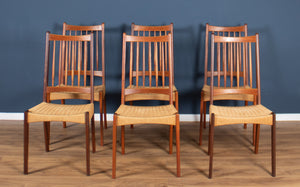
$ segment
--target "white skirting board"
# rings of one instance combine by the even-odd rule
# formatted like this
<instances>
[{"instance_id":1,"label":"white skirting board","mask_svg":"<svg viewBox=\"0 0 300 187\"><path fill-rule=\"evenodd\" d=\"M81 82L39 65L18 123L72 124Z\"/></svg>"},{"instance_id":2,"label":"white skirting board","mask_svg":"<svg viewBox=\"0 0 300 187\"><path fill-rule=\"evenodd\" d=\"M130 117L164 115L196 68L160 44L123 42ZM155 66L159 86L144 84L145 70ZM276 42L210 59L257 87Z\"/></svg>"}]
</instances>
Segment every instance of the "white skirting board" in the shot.
<instances>
[{"instance_id":1,"label":"white skirting board","mask_svg":"<svg viewBox=\"0 0 300 187\"><path fill-rule=\"evenodd\" d=\"M300 113L278 113L280 114L276 114L276 120L279 121L300 121ZM0 120L23 120L24 118L24 114L22 113L8 113L0 112ZM193 122L199 122L200 120L200 115L198 114L180 114L180 121ZM107 114L107 119L108 121L112 121L113 119L113 114ZM98 121L100 120L100 116L99 113L96 113L95 116L95 120ZM208 113L206 116L206 121L210 120L209 119Z\"/></svg>"}]
</instances>

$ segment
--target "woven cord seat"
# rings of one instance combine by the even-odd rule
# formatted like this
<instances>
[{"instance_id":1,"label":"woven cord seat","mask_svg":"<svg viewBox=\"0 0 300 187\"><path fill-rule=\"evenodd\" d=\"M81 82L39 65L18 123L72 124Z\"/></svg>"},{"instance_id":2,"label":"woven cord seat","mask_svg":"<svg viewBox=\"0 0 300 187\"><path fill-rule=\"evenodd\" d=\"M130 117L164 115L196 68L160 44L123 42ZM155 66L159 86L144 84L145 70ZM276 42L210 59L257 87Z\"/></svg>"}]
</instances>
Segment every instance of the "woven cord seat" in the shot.
<instances>
[{"instance_id":1,"label":"woven cord seat","mask_svg":"<svg viewBox=\"0 0 300 187\"><path fill-rule=\"evenodd\" d=\"M89 100L90 98L90 94L81 93L77 92L52 92L50 95L50 100L54 100L69 99L76 99ZM94 101L100 101L105 95L105 85L97 85L99 86L94 86ZM100 93L102 94L100 98Z\"/></svg>"},{"instance_id":2,"label":"woven cord seat","mask_svg":"<svg viewBox=\"0 0 300 187\"><path fill-rule=\"evenodd\" d=\"M254 96L250 94L227 94L225 95L218 95L214 97L214 100L232 100L249 101L254 101ZM202 89L202 91L203 97L202 97L204 102L209 101L210 101L210 86L208 85L204 85ZM218 87L218 89L227 89L224 87Z\"/></svg>"},{"instance_id":3,"label":"woven cord seat","mask_svg":"<svg viewBox=\"0 0 300 187\"><path fill-rule=\"evenodd\" d=\"M215 126L227 125L231 124L252 123L271 125L273 124L272 111L271 111L262 105L241 106L237 107L223 106L210 105L210 110L209 108L210 115L210 117L213 112L215 115Z\"/></svg>"},{"instance_id":4,"label":"woven cord seat","mask_svg":"<svg viewBox=\"0 0 300 187\"><path fill-rule=\"evenodd\" d=\"M168 101L169 99L168 95L163 94L151 93L138 93L140 94L135 94L127 95L125 98L126 101L130 101L145 100L161 100ZM175 107L176 105L176 99L178 99L178 93L177 89L175 85L173 85L173 102L175 102ZM168 86L165 86L165 88L168 88ZM163 87L159 87L157 88L161 88ZM178 107L177 105L177 109L178 111ZM134 87L133 85L132 87Z\"/></svg>"},{"instance_id":5,"label":"woven cord seat","mask_svg":"<svg viewBox=\"0 0 300 187\"><path fill-rule=\"evenodd\" d=\"M134 124L160 124L175 125L176 123L176 114L178 113L176 109L173 105L151 106L135 106L125 105L121 105L115 113L117 115L116 119L117 121L116 122L117 126L120 126Z\"/></svg>"},{"instance_id":6,"label":"woven cord seat","mask_svg":"<svg viewBox=\"0 0 300 187\"><path fill-rule=\"evenodd\" d=\"M43 102L39 104L28 110L28 121L29 123L33 122L48 121L65 121L84 124L86 119L85 118L85 113L88 112L89 114L89 119L90 121L94 113L94 104L92 103L80 105L66 105L56 104Z\"/></svg>"}]
</instances>

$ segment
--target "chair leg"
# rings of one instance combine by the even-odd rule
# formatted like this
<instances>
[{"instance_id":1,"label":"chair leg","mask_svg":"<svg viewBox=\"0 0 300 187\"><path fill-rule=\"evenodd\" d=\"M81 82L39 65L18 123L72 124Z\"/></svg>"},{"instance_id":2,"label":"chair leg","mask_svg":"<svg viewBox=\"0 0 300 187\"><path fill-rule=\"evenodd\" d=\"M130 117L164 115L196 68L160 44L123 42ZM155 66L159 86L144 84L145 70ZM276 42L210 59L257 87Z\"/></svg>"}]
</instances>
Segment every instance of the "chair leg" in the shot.
<instances>
[{"instance_id":1,"label":"chair leg","mask_svg":"<svg viewBox=\"0 0 300 187\"><path fill-rule=\"evenodd\" d=\"M271 128L272 128L271 133L272 133L271 137L272 141L272 176L275 177L276 175L276 117L274 113L273 114L273 124Z\"/></svg>"},{"instance_id":2,"label":"chair leg","mask_svg":"<svg viewBox=\"0 0 300 187\"><path fill-rule=\"evenodd\" d=\"M247 125L248 124L244 123L244 129L247 129ZM245 106L248 106L248 101L245 101Z\"/></svg>"},{"instance_id":3,"label":"chair leg","mask_svg":"<svg viewBox=\"0 0 300 187\"><path fill-rule=\"evenodd\" d=\"M180 129L179 114L176 114L176 150L177 166L177 177L180 177L181 175L180 160Z\"/></svg>"},{"instance_id":4,"label":"chair leg","mask_svg":"<svg viewBox=\"0 0 300 187\"><path fill-rule=\"evenodd\" d=\"M203 128L206 129L206 103L204 100L203 107Z\"/></svg>"},{"instance_id":5,"label":"chair leg","mask_svg":"<svg viewBox=\"0 0 300 187\"><path fill-rule=\"evenodd\" d=\"M255 146L256 144L256 134L257 124L253 124L253 130L252 135L253 133L252 138L252 145Z\"/></svg>"},{"instance_id":6,"label":"chair leg","mask_svg":"<svg viewBox=\"0 0 300 187\"><path fill-rule=\"evenodd\" d=\"M107 129L107 117L106 104L106 98L104 92L103 95L104 93L103 99L103 103L104 115L104 119L105 129Z\"/></svg>"},{"instance_id":7,"label":"chair leg","mask_svg":"<svg viewBox=\"0 0 300 187\"><path fill-rule=\"evenodd\" d=\"M63 99L61 99L61 104L65 104L65 100ZM66 122L63 122L63 128L66 128Z\"/></svg>"},{"instance_id":8,"label":"chair leg","mask_svg":"<svg viewBox=\"0 0 300 187\"><path fill-rule=\"evenodd\" d=\"M133 101L131 101L128 103L132 106L133 105ZM134 127L133 123L131 126L130 124L130 128L133 129Z\"/></svg>"},{"instance_id":9,"label":"chair leg","mask_svg":"<svg viewBox=\"0 0 300 187\"><path fill-rule=\"evenodd\" d=\"M175 107L179 113L179 106L178 95L178 91L176 91L175 94Z\"/></svg>"},{"instance_id":10,"label":"chair leg","mask_svg":"<svg viewBox=\"0 0 300 187\"><path fill-rule=\"evenodd\" d=\"M24 174L28 174L28 154L29 144L28 146L29 142L29 132L28 115L28 111L25 111L24 114Z\"/></svg>"},{"instance_id":11,"label":"chair leg","mask_svg":"<svg viewBox=\"0 0 300 187\"><path fill-rule=\"evenodd\" d=\"M203 101L204 103L203 98L203 92L201 92L200 107L200 122L199 137L199 145L202 145L202 141L203 129Z\"/></svg>"},{"instance_id":12,"label":"chair leg","mask_svg":"<svg viewBox=\"0 0 300 187\"><path fill-rule=\"evenodd\" d=\"M125 126L121 126L121 140L122 154L125 154Z\"/></svg>"},{"instance_id":13,"label":"chair leg","mask_svg":"<svg viewBox=\"0 0 300 187\"><path fill-rule=\"evenodd\" d=\"M49 152L50 137L50 123L49 121L47 122L43 122L44 126L44 131L45 145L45 151L48 152Z\"/></svg>"},{"instance_id":14,"label":"chair leg","mask_svg":"<svg viewBox=\"0 0 300 187\"><path fill-rule=\"evenodd\" d=\"M116 145L117 137L117 133L116 118L117 118L116 114L114 114L113 125L113 143L112 150L113 148L112 153L112 178L115 179L116 177Z\"/></svg>"},{"instance_id":15,"label":"chair leg","mask_svg":"<svg viewBox=\"0 0 300 187\"><path fill-rule=\"evenodd\" d=\"M209 151L210 149L209 153L210 157L209 164L209 179L213 178L212 177L213 161L213 149L214 133L214 129L215 123L214 125L215 118L214 114L211 114L211 122L209 126L210 131L209 136L209 147L210 147Z\"/></svg>"},{"instance_id":16,"label":"chair leg","mask_svg":"<svg viewBox=\"0 0 300 187\"><path fill-rule=\"evenodd\" d=\"M172 154L173 152L173 125L170 125L169 128L169 154Z\"/></svg>"},{"instance_id":17,"label":"chair leg","mask_svg":"<svg viewBox=\"0 0 300 187\"><path fill-rule=\"evenodd\" d=\"M211 139L210 140L211 130L212 130L209 125L209 132L208 145L208 150L207 154L210 155L211 149L210 145ZM211 122L210 123L211 125Z\"/></svg>"},{"instance_id":18,"label":"chair leg","mask_svg":"<svg viewBox=\"0 0 300 187\"><path fill-rule=\"evenodd\" d=\"M255 141L255 154L259 153L258 152L259 143L260 129L260 124L256 124L256 128Z\"/></svg>"},{"instance_id":19,"label":"chair leg","mask_svg":"<svg viewBox=\"0 0 300 187\"><path fill-rule=\"evenodd\" d=\"M93 115L91 120L92 134L92 150L94 154L96 151L95 135L95 122L94 115Z\"/></svg>"},{"instance_id":20,"label":"chair leg","mask_svg":"<svg viewBox=\"0 0 300 187\"><path fill-rule=\"evenodd\" d=\"M89 114L87 111L85 114L85 124L86 130L85 128L86 134L86 173L88 177L90 174L90 144L89 129Z\"/></svg>"},{"instance_id":21,"label":"chair leg","mask_svg":"<svg viewBox=\"0 0 300 187\"><path fill-rule=\"evenodd\" d=\"M103 99L102 94L102 92L99 92L99 105L100 109L99 107L100 117L100 145L102 146L104 145L103 138L103 104L102 97Z\"/></svg>"}]
</instances>

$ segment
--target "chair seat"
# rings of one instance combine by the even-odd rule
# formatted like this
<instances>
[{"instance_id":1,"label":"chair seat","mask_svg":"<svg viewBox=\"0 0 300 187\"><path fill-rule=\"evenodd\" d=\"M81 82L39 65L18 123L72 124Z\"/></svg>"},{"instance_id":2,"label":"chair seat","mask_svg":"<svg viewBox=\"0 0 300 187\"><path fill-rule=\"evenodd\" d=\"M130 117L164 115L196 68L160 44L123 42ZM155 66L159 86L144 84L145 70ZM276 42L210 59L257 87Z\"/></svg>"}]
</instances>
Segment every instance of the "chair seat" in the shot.
<instances>
[{"instance_id":1,"label":"chair seat","mask_svg":"<svg viewBox=\"0 0 300 187\"><path fill-rule=\"evenodd\" d=\"M50 95L50 100L70 99L75 99L90 100L90 95L85 93L71 92L52 92ZM105 95L105 86L103 85L97 85L99 86L94 86L94 101L98 101L100 100L100 96L99 95L101 91L102 93L102 97L106 96Z\"/></svg>"},{"instance_id":2,"label":"chair seat","mask_svg":"<svg viewBox=\"0 0 300 187\"><path fill-rule=\"evenodd\" d=\"M28 110L28 121L29 123L33 122L48 121L62 121L80 123L85 123L85 113L89 111L89 119L90 121L94 113L94 104L92 103L88 104L76 105L68 105L56 104L43 102L39 104Z\"/></svg>"},{"instance_id":3,"label":"chair seat","mask_svg":"<svg viewBox=\"0 0 300 187\"><path fill-rule=\"evenodd\" d=\"M234 124L248 123L261 124L271 125L273 124L272 111L268 109L262 105L240 106L236 106L232 107L228 106L222 106L210 105L210 117L213 112L215 115L215 126Z\"/></svg>"},{"instance_id":4,"label":"chair seat","mask_svg":"<svg viewBox=\"0 0 300 187\"><path fill-rule=\"evenodd\" d=\"M134 124L160 124L175 125L177 111L174 105L149 106L136 106L124 105L120 105L119 109L114 113L117 114L117 124L118 126Z\"/></svg>"},{"instance_id":5,"label":"chair seat","mask_svg":"<svg viewBox=\"0 0 300 187\"><path fill-rule=\"evenodd\" d=\"M214 100L235 100L250 101L254 101L254 96L251 94L223 94L225 95L220 95L214 96ZM205 101L210 101L210 85L204 85L202 89L204 99L203 97L204 102ZM226 89L225 87L214 87L214 89L221 88ZM250 89L250 87L245 87L248 88ZM232 87L235 88L237 87Z\"/></svg>"},{"instance_id":6,"label":"chair seat","mask_svg":"<svg viewBox=\"0 0 300 187\"><path fill-rule=\"evenodd\" d=\"M144 100L162 100L167 101L169 100L169 96L164 94L147 93L142 93L144 94L136 94L126 95L125 97L125 101L129 101ZM175 101L176 97L176 95L177 89L175 85L173 85L173 101ZM165 86L164 88L169 88L169 86ZM156 88L163 88L160 86ZM133 88L135 88L135 86L130 87ZM127 88L129 88L128 86Z\"/></svg>"}]
</instances>

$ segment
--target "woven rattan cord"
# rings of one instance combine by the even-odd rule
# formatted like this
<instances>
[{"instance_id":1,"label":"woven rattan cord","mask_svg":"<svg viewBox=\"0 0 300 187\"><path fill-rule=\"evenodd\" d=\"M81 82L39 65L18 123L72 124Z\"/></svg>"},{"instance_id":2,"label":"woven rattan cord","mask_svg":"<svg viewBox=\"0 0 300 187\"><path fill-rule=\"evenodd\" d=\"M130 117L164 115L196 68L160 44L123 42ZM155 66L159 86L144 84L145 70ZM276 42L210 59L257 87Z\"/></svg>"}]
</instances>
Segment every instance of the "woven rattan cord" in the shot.
<instances>
[{"instance_id":1,"label":"woven rattan cord","mask_svg":"<svg viewBox=\"0 0 300 187\"><path fill-rule=\"evenodd\" d=\"M54 92L50 93L50 100L70 99L77 99L88 100L90 99L90 95L88 94L72 92ZM94 86L94 101L99 101L100 97L99 96L99 92L102 92L102 97L105 96L105 85L100 85L98 86Z\"/></svg>"},{"instance_id":2,"label":"woven rattan cord","mask_svg":"<svg viewBox=\"0 0 300 187\"><path fill-rule=\"evenodd\" d=\"M94 105L93 103L80 105L66 105L56 104L43 102L28 110L28 121L29 123L33 122L50 121L67 121L77 123L85 123L85 112L89 112L90 121L94 113Z\"/></svg>"},{"instance_id":3,"label":"woven rattan cord","mask_svg":"<svg viewBox=\"0 0 300 187\"><path fill-rule=\"evenodd\" d=\"M215 115L215 126L227 125L231 124L252 123L271 125L273 124L271 111L262 105L241 106L237 107L223 106L210 105L210 117L213 112Z\"/></svg>"},{"instance_id":4,"label":"woven rattan cord","mask_svg":"<svg viewBox=\"0 0 300 187\"><path fill-rule=\"evenodd\" d=\"M220 95L214 96L214 100L234 100L249 101L253 102L254 100L254 96L250 94L223 94L225 95ZM206 101L210 101L210 86L208 85L204 85L202 90L203 92L203 100Z\"/></svg>"},{"instance_id":5,"label":"woven rattan cord","mask_svg":"<svg viewBox=\"0 0 300 187\"><path fill-rule=\"evenodd\" d=\"M120 105L120 106L116 112L117 116L118 114L117 121L117 125L120 126L134 124L160 124L175 125L175 114L177 114L177 111L174 105L149 106L136 106L124 105Z\"/></svg>"}]
</instances>

